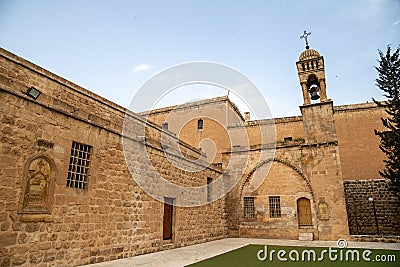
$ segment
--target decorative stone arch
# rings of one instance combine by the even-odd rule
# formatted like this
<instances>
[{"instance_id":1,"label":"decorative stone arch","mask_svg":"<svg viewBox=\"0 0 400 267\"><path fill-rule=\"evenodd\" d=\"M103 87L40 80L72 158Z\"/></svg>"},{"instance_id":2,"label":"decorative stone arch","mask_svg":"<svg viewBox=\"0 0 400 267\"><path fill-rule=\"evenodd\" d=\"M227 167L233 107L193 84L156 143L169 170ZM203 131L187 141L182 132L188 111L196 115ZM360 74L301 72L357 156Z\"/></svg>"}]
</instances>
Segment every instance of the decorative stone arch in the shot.
<instances>
[{"instance_id":1,"label":"decorative stone arch","mask_svg":"<svg viewBox=\"0 0 400 267\"><path fill-rule=\"evenodd\" d=\"M28 214L50 214L52 206L55 180L56 165L53 159L49 156L45 154L37 154L27 160L25 164L22 188L19 206L19 213Z\"/></svg>"},{"instance_id":2,"label":"decorative stone arch","mask_svg":"<svg viewBox=\"0 0 400 267\"><path fill-rule=\"evenodd\" d=\"M314 194L312 189L311 184L308 179L302 172L301 170L292 164L288 162L281 159L276 158L272 158L263 161L258 164L248 173L243 182L240 188L239 201L241 201L243 193L243 190L246 184L255 171L264 165L268 163L273 161L281 163L289 167L299 174L306 183L307 186L311 194L313 202L314 202Z\"/></svg>"}]
</instances>

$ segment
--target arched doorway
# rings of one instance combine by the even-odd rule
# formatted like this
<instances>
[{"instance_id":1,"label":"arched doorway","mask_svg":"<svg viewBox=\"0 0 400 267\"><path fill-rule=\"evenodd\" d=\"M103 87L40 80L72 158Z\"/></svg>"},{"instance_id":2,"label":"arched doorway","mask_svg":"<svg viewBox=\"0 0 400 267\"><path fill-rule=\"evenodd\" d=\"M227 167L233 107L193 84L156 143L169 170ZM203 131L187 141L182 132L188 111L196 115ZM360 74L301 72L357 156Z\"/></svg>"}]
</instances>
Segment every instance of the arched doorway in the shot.
<instances>
[{"instance_id":1,"label":"arched doorway","mask_svg":"<svg viewBox=\"0 0 400 267\"><path fill-rule=\"evenodd\" d=\"M301 226L312 226L312 220L311 203L309 199L304 197L297 199L297 205L298 221L298 225Z\"/></svg>"}]
</instances>

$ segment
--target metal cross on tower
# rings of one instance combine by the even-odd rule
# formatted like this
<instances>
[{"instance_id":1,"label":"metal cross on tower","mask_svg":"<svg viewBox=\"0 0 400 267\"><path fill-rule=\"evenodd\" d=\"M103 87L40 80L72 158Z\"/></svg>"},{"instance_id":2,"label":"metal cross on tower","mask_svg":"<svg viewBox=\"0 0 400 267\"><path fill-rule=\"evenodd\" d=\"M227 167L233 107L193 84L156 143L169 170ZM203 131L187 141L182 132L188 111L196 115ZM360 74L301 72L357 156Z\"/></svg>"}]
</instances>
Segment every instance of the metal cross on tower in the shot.
<instances>
[{"instance_id":1,"label":"metal cross on tower","mask_svg":"<svg viewBox=\"0 0 400 267\"><path fill-rule=\"evenodd\" d=\"M308 34L305 30L302 36L300 36L300 39L304 38L306 43L306 49L309 49L308 38L309 35L311 35L311 32L308 32Z\"/></svg>"}]
</instances>

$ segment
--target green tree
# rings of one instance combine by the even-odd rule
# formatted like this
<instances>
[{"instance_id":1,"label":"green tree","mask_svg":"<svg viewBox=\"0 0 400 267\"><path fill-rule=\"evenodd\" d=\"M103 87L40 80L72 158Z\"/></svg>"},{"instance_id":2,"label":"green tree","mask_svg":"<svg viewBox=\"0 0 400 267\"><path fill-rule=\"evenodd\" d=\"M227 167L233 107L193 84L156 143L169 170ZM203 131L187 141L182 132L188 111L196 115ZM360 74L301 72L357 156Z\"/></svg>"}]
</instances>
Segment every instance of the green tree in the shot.
<instances>
[{"instance_id":1,"label":"green tree","mask_svg":"<svg viewBox=\"0 0 400 267\"><path fill-rule=\"evenodd\" d=\"M383 92L388 101L379 102L374 99L374 101L377 105L386 107L387 118L382 118L383 126L386 128L385 131L379 131L375 130L375 134L381 138L380 149L386 154L387 158L384 160L385 166L384 170L379 172L382 177L390 180L390 184L397 196L400 203L400 46L392 53L390 45L385 53L379 50L379 58L378 60L379 66L375 67L379 75L376 80L376 84Z\"/></svg>"}]
</instances>

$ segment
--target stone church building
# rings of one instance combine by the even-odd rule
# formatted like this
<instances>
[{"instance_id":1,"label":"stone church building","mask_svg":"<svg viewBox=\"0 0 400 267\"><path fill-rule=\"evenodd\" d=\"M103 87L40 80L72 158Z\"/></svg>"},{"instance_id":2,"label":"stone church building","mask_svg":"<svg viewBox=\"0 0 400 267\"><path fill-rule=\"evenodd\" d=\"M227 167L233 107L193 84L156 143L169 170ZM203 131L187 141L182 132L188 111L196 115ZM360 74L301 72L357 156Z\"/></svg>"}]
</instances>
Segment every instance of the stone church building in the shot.
<instances>
[{"instance_id":1,"label":"stone church building","mask_svg":"<svg viewBox=\"0 0 400 267\"><path fill-rule=\"evenodd\" d=\"M374 129L383 130L380 118L387 116L384 109L372 103L337 106L328 97L324 59L316 50L308 49L302 52L296 64L303 98L299 103L302 116L260 120L251 120L249 114L242 114L232 101L225 96L139 113L134 113L3 49L0 49L0 258L0 266L72 266L106 261L230 237L242 237L317 240L358 239L360 235L399 236L399 206L386 181L380 178L378 171L384 168L384 155L379 149L379 140L374 134ZM163 191L157 197L151 196L139 181L144 181L149 189L159 190L158 176L162 176L165 181L185 187L204 187L201 195L186 196L173 191ZM219 190L229 186L227 194L219 195ZM181 205L190 201L200 201L198 205Z\"/></svg>"}]
</instances>

